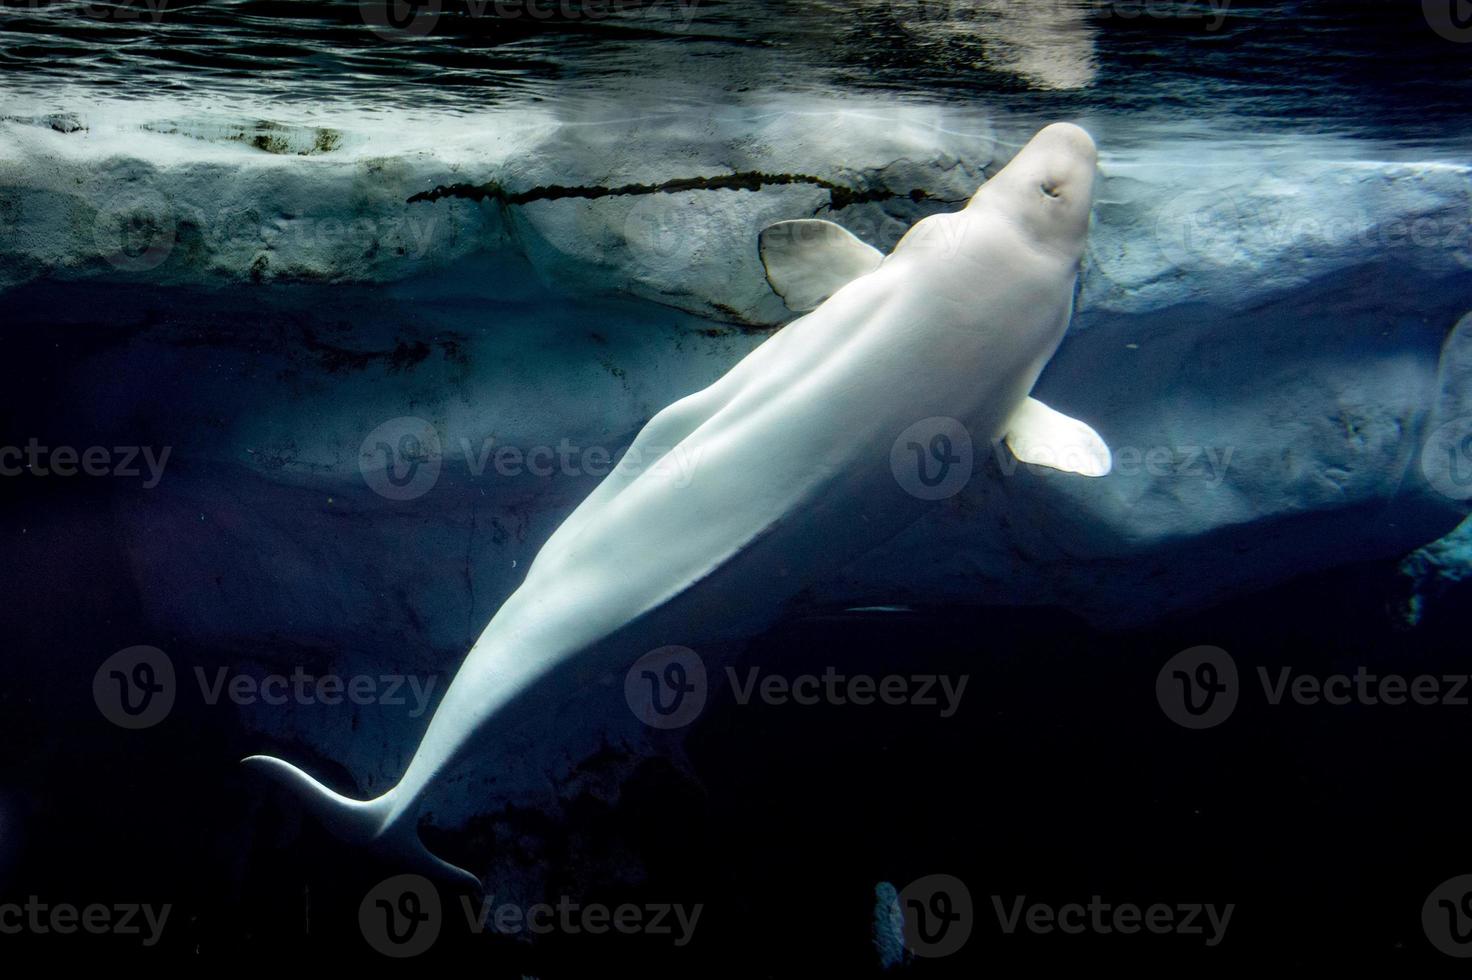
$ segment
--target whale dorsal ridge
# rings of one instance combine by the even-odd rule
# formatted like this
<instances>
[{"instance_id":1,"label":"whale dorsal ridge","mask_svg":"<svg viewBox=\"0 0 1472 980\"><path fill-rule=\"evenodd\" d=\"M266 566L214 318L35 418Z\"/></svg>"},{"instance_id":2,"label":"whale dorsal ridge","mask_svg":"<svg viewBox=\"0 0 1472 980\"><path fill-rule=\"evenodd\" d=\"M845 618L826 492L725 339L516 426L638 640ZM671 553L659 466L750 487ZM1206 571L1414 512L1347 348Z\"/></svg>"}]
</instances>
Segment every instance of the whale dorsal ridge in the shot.
<instances>
[{"instance_id":1,"label":"whale dorsal ridge","mask_svg":"<svg viewBox=\"0 0 1472 980\"><path fill-rule=\"evenodd\" d=\"M1112 455L1105 441L1086 423L1058 412L1035 398L1028 397L1014 412L1007 425L1005 441L1015 457L1024 463L1046 466L1063 471L1093 477L1107 475L1112 467Z\"/></svg>"},{"instance_id":2,"label":"whale dorsal ridge","mask_svg":"<svg viewBox=\"0 0 1472 980\"><path fill-rule=\"evenodd\" d=\"M876 269L884 259L883 254L837 224L817 219L798 219L778 222L763 229L759 236L759 252L769 283L790 309L800 312L813 309L847 283Z\"/></svg>"}]
</instances>

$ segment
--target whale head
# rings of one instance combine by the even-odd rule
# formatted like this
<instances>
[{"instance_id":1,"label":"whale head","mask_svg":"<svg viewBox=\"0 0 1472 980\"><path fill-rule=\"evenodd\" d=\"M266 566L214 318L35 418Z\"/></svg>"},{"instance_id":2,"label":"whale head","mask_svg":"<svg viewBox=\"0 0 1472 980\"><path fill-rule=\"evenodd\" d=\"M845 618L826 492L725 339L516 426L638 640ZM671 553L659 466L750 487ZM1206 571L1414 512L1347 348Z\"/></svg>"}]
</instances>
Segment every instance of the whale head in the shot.
<instances>
[{"instance_id":1,"label":"whale head","mask_svg":"<svg viewBox=\"0 0 1472 980\"><path fill-rule=\"evenodd\" d=\"M1098 154L1093 139L1080 126L1059 122L1040 130L1002 170L981 186L967 207L1000 211L1039 244L1074 263L1082 259L1092 205Z\"/></svg>"}]
</instances>

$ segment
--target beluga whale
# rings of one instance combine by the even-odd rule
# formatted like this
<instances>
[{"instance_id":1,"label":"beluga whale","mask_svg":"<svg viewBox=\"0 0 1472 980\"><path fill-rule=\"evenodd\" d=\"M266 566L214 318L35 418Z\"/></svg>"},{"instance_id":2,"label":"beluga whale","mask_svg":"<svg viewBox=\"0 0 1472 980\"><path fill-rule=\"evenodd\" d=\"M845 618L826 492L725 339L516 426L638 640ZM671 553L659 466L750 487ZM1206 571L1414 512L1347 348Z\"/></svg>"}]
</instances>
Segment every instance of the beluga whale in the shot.
<instances>
[{"instance_id":1,"label":"beluga whale","mask_svg":"<svg viewBox=\"0 0 1472 980\"><path fill-rule=\"evenodd\" d=\"M885 255L835 224L809 219L776 223L759 235L759 250L771 285L800 316L763 341L716 382L660 410L638 433L625 459L659 446L683 455L682 480L654 468L616 467L553 533L466 656L397 785L372 800L342 796L287 761L259 754L244 761L291 787L333 834L415 870L479 887L479 878L433 856L419 839L418 817L428 794L467 754L498 751L507 734L566 703L573 695L657 648L751 635L774 622L802 590L900 532L939 503L901 480L891 461L897 443L918 421L954 419L982 446L1004 442L1018 460L1093 478L1110 471L1110 451L1094 429L1029 395L1067 331L1091 214L1097 157L1093 139L1077 125L1058 123L1042 129L959 210L923 218Z\"/></svg>"}]
</instances>

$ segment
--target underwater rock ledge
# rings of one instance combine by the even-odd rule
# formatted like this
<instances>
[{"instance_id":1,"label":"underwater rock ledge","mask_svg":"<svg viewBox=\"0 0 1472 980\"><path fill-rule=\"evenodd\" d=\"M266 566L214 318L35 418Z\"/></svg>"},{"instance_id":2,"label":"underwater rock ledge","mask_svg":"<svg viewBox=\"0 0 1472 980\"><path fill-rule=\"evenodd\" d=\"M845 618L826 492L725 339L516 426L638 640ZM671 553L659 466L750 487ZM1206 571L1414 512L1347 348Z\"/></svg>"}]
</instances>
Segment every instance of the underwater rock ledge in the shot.
<instances>
[{"instance_id":1,"label":"underwater rock ledge","mask_svg":"<svg viewBox=\"0 0 1472 980\"><path fill-rule=\"evenodd\" d=\"M622 291L717 320L769 328L792 316L766 287L753 243L762 226L784 218L823 216L887 250L919 216L959 206L1010 155L1017 136L957 110L849 98L770 106L764 112L568 118L551 111L521 110L439 119L355 117L278 122L220 112L178 119L179 106L115 105L0 120L0 290L45 276L210 286L284 281L369 284L404 281L482 254L488 270L512 257L525 258L543 281ZM1194 300L1241 307L1372 258L1399 261L1408 275L1443 276L1472 268L1472 168L1458 163L1385 161L1350 141L1294 142L1227 138L1161 141L1111 153L1107 125L1099 134L1103 172L1080 311L1143 313Z\"/></svg>"},{"instance_id":2,"label":"underwater rock ledge","mask_svg":"<svg viewBox=\"0 0 1472 980\"><path fill-rule=\"evenodd\" d=\"M330 491L339 510L361 497L360 444L385 419L422 416L437 428L447 459L463 467L485 443L618 447L660 407L709 382L790 314L766 284L754 244L758 230L774 220L821 213L886 249L919 217L963 202L1010 154L1011 134L957 110L852 99L621 119L524 109L467 117L308 116L277 122L219 111L182 118L172 102L0 118L0 288L18 325L31 307L86 321L88 305L106 304L127 341L82 369L99 385L109 358L144 358L183 378L206 370L236 375L229 392L185 390L156 418L134 411L179 450L181 490L201 472L200 501L235 469L266 493ZM996 473L1006 455L983 459L983 478L929 520L819 593L821 602L893 601L896 581L941 602L1062 604L1102 623L1134 623L1346 560L1398 558L1449 531L1466 512L1466 495L1437 493L1418 468L1427 434L1471 412L1463 327L1444 365L1443 339L1472 302L1472 167L1439 161L1384 161L1349 141L1129 140L1113 155L1104 123L1102 176L1075 326L1039 391L1098 423L1125 465L1101 484ZM478 589L440 591L402 583L413 603L453 613L419 619L437 649L464 648L520 574L536 543L595 480L440 486L436 525ZM219 609L195 603L193 627L251 635L270 624L221 593ZM246 573L229 555L271 529L246 524L202 543L199 565ZM308 577L288 605L332 636L342 604L314 602ZM453 543L473 508L496 529L476 554ZM247 593L286 600L273 568L259 568ZM139 574L166 578L196 574L190 562L157 561ZM1200 576L1181 567L1225 549L1240 556ZM147 602L170 621L170 588L149 588ZM331 543L344 573L362 560L354 545ZM1345 519L1348 541L1322 540L1321 521ZM277 545L291 551L306 528L291 528ZM1047 570L1062 560L1074 571L1067 582ZM1273 560L1240 560L1266 545ZM150 497L143 511L175 506Z\"/></svg>"}]
</instances>

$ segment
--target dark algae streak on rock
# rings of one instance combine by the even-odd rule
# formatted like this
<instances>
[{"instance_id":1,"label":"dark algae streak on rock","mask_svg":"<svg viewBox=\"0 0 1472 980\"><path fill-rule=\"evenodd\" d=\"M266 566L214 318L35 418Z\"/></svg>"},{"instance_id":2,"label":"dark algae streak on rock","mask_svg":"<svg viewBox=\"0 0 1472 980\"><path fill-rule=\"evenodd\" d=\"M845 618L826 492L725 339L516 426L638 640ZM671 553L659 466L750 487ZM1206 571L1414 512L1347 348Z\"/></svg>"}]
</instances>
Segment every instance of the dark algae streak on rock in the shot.
<instances>
[{"instance_id":1,"label":"dark algae streak on rock","mask_svg":"<svg viewBox=\"0 0 1472 980\"><path fill-rule=\"evenodd\" d=\"M866 190L847 187L817 176L798 174L775 174L756 171L747 171L712 177L678 178L656 184L629 184L614 186L580 186L546 185L519 192L508 191L498 182L444 185L409 197L407 203L433 202L445 198L462 198L479 202L490 199L505 205L521 205L535 201L567 199L599 199L604 197L679 193L702 190L738 190L755 192L769 186L813 185L829 192L831 210L839 210L857 204L905 198L917 203L928 201L955 203L934 197L924 189L916 188L904 193L880 188Z\"/></svg>"}]
</instances>

